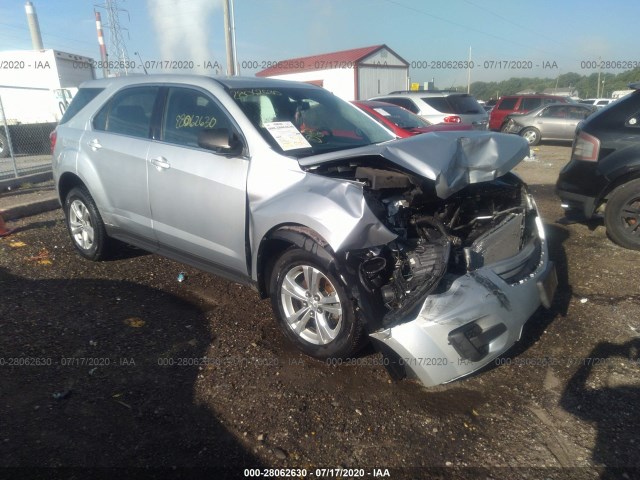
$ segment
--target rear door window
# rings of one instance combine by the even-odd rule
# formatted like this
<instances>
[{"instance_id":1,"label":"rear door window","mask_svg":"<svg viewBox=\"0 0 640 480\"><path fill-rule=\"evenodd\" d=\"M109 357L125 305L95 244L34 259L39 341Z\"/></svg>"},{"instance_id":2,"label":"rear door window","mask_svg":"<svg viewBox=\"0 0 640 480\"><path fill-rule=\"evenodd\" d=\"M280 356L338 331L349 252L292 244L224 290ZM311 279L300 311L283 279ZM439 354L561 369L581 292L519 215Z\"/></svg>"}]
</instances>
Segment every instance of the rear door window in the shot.
<instances>
[{"instance_id":1,"label":"rear door window","mask_svg":"<svg viewBox=\"0 0 640 480\"><path fill-rule=\"evenodd\" d=\"M152 114L159 87L155 86L144 86L142 87L134 87L119 91L99 112L94 118L93 125L95 129L113 133L127 135L142 138L149 138Z\"/></svg>"},{"instance_id":2,"label":"rear door window","mask_svg":"<svg viewBox=\"0 0 640 480\"><path fill-rule=\"evenodd\" d=\"M542 104L542 99L538 97L533 97L535 98L523 98L521 102L519 110L525 111L529 111L537 108L541 106Z\"/></svg>"},{"instance_id":3,"label":"rear door window","mask_svg":"<svg viewBox=\"0 0 640 480\"><path fill-rule=\"evenodd\" d=\"M496 108L498 110L514 110L518 99L516 98L507 98L502 100Z\"/></svg>"}]
</instances>

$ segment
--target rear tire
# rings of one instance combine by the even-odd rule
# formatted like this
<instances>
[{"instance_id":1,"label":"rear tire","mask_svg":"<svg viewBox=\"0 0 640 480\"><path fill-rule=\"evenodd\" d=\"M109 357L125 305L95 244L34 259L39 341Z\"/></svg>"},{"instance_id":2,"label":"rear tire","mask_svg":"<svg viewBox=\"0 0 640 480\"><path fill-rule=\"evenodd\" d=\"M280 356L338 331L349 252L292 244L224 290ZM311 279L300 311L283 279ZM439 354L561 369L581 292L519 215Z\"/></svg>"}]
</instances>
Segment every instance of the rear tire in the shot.
<instances>
[{"instance_id":1,"label":"rear tire","mask_svg":"<svg viewBox=\"0 0 640 480\"><path fill-rule=\"evenodd\" d=\"M275 263L270 278L270 293L272 306L280 327L285 336L302 351L312 357L324 360L331 358L347 358L354 355L362 345L363 327L355 312L355 303L332 268L333 260L329 254L323 255L315 254L297 247L290 247ZM318 245L312 251L323 248Z\"/></svg>"},{"instance_id":2,"label":"rear tire","mask_svg":"<svg viewBox=\"0 0 640 480\"><path fill-rule=\"evenodd\" d=\"M96 205L93 199L85 187L76 187L69 192L65 199L64 205L67 227L74 246L80 255L87 259L94 261L98 261L104 259L107 255L109 243L109 239L106 233L103 222Z\"/></svg>"},{"instance_id":3,"label":"rear tire","mask_svg":"<svg viewBox=\"0 0 640 480\"><path fill-rule=\"evenodd\" d=\"M614 189L610 195L605 208L605 224L607 233L612 241L621 246L629 249L640 250L640 179L636 179L621 185Z\"/></svg>"}]
</instances>

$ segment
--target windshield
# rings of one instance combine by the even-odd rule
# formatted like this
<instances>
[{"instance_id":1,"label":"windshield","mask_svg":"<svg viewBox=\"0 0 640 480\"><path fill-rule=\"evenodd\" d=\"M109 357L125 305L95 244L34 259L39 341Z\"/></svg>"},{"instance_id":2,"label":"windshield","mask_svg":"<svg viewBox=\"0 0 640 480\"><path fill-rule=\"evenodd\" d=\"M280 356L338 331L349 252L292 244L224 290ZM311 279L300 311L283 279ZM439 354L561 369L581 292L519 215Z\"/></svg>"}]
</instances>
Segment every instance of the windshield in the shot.
<instances>
[{"instance_id":1,"label":"windshield","mask_svg":"<svg viewBox=\"0 0 640 480\"><path fill-rule=\"evenodd\" d=\"M408 129L426 127L431 125L429 122L407 110L399 106L388 104L390 105L370 107L376 112L398 127Z\"/></svg>"},{"instance_id":2,"label":"windshield","mask_svg":"<svg viewBox=\"0 0 640 480\"><path fill-rule=\"evenodd\" d=\"M229 93L267 142L278 151L287 155L299 157L379 143L395 139L393 135L355 107L337 97L328 91L320 89L294 87L244 88L231 89Z\"/></svg>"}]
</instances>

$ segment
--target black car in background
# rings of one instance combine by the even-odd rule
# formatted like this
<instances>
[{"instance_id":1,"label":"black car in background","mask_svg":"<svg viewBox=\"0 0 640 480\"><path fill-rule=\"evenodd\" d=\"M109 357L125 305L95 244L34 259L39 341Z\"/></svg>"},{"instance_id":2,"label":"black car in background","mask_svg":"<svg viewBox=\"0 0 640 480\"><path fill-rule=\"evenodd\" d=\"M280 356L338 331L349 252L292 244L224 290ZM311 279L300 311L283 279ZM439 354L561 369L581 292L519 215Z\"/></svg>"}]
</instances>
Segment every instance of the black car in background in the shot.
<instances>
[{"instance_id":1,"label":"black car in background","mask_svg":"<svg viewBox=\"0 0 640 480\"><path fill-rule=\"evenodd\" d=\"M626 248L640 250L640 81L629 85L635 91L595 113L578 126L573 144L571 159L560 173L556 188L568 218L587 220L593 218L601 206L605 205L604 218L607 233L614 242Z\"/></svg>"}]
</instances>

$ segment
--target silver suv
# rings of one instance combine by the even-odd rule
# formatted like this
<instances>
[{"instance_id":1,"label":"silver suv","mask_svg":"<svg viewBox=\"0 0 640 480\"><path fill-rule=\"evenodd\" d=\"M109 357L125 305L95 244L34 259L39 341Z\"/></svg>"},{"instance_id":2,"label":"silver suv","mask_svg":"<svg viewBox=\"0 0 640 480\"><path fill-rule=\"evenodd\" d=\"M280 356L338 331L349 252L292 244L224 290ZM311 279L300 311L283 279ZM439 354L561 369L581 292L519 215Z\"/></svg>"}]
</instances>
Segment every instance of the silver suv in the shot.
<instances>
[{"instance_id":1,"label":"silver suv","mask_svg":"<svg viewBox=\"0 0 640 480\"><path fill-rule=\"evenodd\" d=\"M161 75L102 79L83 84L52 137L54 177L73 244L82 257L96 261L107 256L113 237L254 287L263 298L269 297L283 334L310 356L322 359L353 356L366 338L372 338L385 355L430 386L451 380L480 369L518 340L524 323L541 304L549 306L556 283L536 205L521 181L509 172L528 152L527 142L516 136L473 131L432 133L400 140L355 107L323 89L307 84L267 79Z\"/></svg>"},{"instance_id":2,"label":"silver suv","mask_svg":"<svg viewBox=\"0 0 640 480\"><path fill-rule=\"evenodd\" d=\"M446 91L412 91L410 92L393 92L387 95L374 97L370 100L378 100L398 105L422 117L433 124L446 123L469 125L476 129L482 130L487 129L488 121L488 115L486 111L472 95Z\"/></svg>"}]
</instances>

